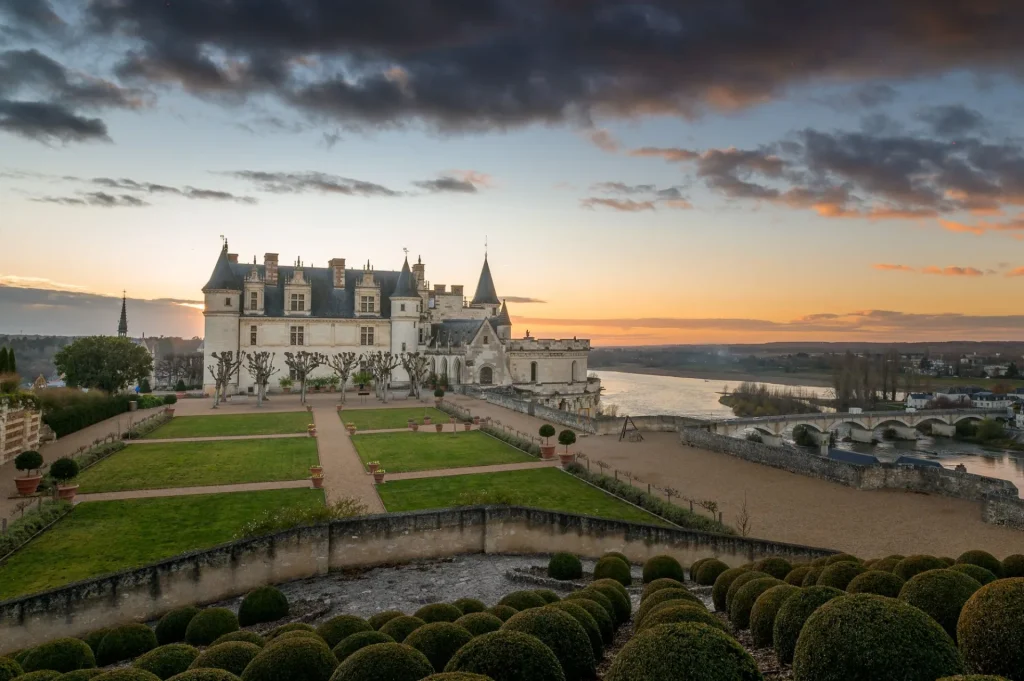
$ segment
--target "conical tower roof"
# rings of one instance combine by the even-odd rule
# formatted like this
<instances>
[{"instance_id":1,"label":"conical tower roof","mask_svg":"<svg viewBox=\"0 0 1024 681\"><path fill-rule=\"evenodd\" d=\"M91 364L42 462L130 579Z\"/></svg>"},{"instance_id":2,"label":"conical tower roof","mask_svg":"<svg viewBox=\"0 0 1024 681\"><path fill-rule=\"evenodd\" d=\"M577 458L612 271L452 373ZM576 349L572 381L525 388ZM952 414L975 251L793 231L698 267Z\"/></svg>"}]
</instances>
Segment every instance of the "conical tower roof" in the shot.
<instances>
[{"instance_id":1,"label":"conical tower roof","mask_svg":"<svg viewBox=\"0 0 1024 681\"><path fill-rule=\"evenodd\" d=\"M508 311L506 301L503 300L501 310L497 317L495 317L493 321L496 326L511 326L512 324Z\"/></svg>"},{"instance_id":2,"label":"conical tower roof","mask_svg":"<svg viewBox=\"0 0 1024 681\"><path fill-rule=\"evenodd\" d=\"M498 298L489 267L486 254L484 263L474 296L470 305L497 305L501 302Z\"/></svg>"},{"instance_id":3,"label":"conical tower roof","mask_svg":"<svg viewBox=\"0 0 1024 681\"><path fill-rule=\"evenodd\" d=\"M202 290L205 292L211 290L241 290L242 288L239 278L234 271L228 257L228 243L225 241L216 264L213 272L209 280Z\"/></svg>"},{"instance_id":4,"label":"conical tower roof","mask_svg":"<svg viewBox=\"0 0 1024 681\"><path fill-rule=\"evenodd\" d=\"M416 289L416 283L415 278L412 274L407 258L406 258L396 284L395 289L390 298L420 298L419 294Z\"/></svg>"},{"instance_id":5,"label":"conical tower roof","mask_svg":"<svg viewBox=\"0 0 1024 681\"><path fill-rule=\"evenodd\" d=\"M123 294L122 305L118 327L118 337L127 337L128 330L126 308L126 294Z\"/></svg>"}]
</instances>

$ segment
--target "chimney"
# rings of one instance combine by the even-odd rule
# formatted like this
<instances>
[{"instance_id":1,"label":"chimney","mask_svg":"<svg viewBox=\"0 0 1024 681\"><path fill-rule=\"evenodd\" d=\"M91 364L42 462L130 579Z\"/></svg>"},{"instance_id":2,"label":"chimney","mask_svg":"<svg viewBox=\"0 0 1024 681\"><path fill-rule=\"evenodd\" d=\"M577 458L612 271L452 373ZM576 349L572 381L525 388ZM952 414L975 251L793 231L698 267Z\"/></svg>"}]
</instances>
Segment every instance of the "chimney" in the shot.
<instances>
[{"instance_id":1,"label":"chimney","mask_svg":"<svg viewBox=\"0 0 1024 681\"><path fill-rule=\"evenodd\" d=\"M418 289L422 289L425 284L425 266L419 258L418 262L411 267L416 280Z\"/></svg>"},{"instance_id":2,"label":"chimney","mask_svg":"<svg viewBox=\"0 0 1024 681\"><path fill-rule=\"evenodd\" d=\"M434 284L434 290L435 294L442 294L446 293L447 285L443 284Z\"/></svg>"},{"instance_id":3,"label":"chimney","mask_svg":"<svg viewBox=\"0 0 1024 681\"><path fill-rule=\"evenodd\" d=\"M230 253L229 252L228 257L229 262L233 264L237 264L238 262L238 254Z\"/></svg>"},{"instance_id":4,"label":"chimney","mask_svg":"<svg viewBox=\"0 0 1024 681\"><path fill-rule=\"evenodd\" d=\"M461 285L452 285L451 290L453 295L463 296L464 295L463 291L465 286Z\"/></svg>"},{"instance_id":5,"label":"chimney","mask_svg":"<svg viewBox=\"0 0 1024 681\"><path fill-rule=\"evenodd\" d=\"M276 286L278 283L278 254L274 253L265 253L265 274L264 278L267 285L272 285Z\"/></svg>"},{"instance_id":6,"label":"chimney","mask_svg":"<svg viewBox=\"0 0 1024 681\"><path fill-rule=\"evenodd\" d=\"M336 258L329 261L329 266L332 270L333 276L333 286L337 289L345 289L345 270L346 260L343 258Z\"/></svg>"}]
</instances>

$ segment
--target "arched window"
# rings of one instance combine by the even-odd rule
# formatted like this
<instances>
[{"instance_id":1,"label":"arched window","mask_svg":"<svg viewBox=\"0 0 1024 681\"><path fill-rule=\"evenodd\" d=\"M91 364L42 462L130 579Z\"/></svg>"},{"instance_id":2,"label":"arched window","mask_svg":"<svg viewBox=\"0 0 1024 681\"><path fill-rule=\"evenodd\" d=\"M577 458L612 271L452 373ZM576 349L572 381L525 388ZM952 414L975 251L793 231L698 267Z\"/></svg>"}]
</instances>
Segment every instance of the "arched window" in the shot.
<instances>
[{"instance_id":1,"label":"arched window","mask_svg":"<svg viewBox=\"0 0 1024 681\"><path fill-rule=\"evenodd\" d=\"M577 380L577 362L574 360L571 365L571 375L570 382L573 383Z\"/></svg>"},{"instance_id":2,"label":"arched window","mask_svg":"<svg viewBox=\"0 0 1024 681\"><path fill-rule=\"evenodd\" d=\"M532 383L536 383L538 379L538 362L531 362L530 367L530 380Z\"/></svg>"},{"instance_id":3,"label":"arched window","mask_svg":"<svg viewBox=\"0 0 1024 681\"><path fill-rule=\"evenodd\" d=\"M447 358L442 358L440 368L439 377L444 378L447 382L448 374L448 363Z\"/></svg>"},{"instance_id":4,"label":"arched window","mask_svg":"<svg viewBox=\"0 0 1024 681\"><path fill-rule=\"evenodd\" d=\"M459 359L455 359L453 365L453 385L461 385L461 363Z\"/></svg>"},{"instance_id":5,"label":"arched window","mask_svg":"<svg viewBox=\"0 0 1024 681\"><path fill-rule=\"evenodd\" d=\"M488 366L483 366L480 371L480 378L479 382L483 385L491 385L493 382L493 372L492 368Z\"/></svg>"}]
</instances>

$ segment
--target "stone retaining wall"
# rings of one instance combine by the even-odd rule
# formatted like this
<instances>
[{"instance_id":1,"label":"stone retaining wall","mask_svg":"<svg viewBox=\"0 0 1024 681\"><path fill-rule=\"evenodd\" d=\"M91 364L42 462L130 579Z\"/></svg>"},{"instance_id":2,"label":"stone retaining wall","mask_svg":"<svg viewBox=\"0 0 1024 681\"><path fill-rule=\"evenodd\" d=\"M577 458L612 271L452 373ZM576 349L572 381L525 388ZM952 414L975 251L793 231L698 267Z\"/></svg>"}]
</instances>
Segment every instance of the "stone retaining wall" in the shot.
<instances>
[{"instance_id":1,"label":"stone retaining wall","mask_svg":"<svg viewBox=\"0 0 1024 681\"><path fill-rule=\"evenodd\" d=\"M1020 499L1013 499L1002 497L987 497L984 502L982 508L982 516L984 521L992 524L1005 526L1024 531L1024 502Z\"/></svg>"},{"instance_id":2,"label":"stone retaining wall","mask_svg":"<svg viewBox=\"0 0 1024 681\"><path fill-rule=\"evenodd\" d=\"M699 558L714 556L735 567L771 554L804 561L834 552L824 549L617 521L518 507L468 507L457 509L371 516L285 531L269 537L244 540L171 558L142 568L73 584L56 590L0 603L0 655L62 636L80 636L100 628L133 621L146 622L182 605L215 602L243 594L257 586L327 575L328 571L367 567L464 554L542 554L564 551L595 559L612 550L622 551L636 564L663 552L674 556L686 566Z\"/></svg>"}]
</instances>

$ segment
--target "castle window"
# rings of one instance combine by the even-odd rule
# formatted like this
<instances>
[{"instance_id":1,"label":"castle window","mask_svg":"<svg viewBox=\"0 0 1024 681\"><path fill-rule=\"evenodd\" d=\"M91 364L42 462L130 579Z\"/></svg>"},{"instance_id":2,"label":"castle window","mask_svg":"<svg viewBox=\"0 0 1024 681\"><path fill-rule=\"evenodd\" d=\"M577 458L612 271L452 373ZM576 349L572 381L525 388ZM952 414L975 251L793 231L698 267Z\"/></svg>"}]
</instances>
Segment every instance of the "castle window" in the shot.
<instances>
[{"instance_id":1,"label":"castle window","mask_svg":"<svg viewBox=\"0 0 1024 681\"><path fill-rule=\"evenodd\" d=\"M400 303L400 310L401 312L405 312L406 310L406 306L403 302L401 305Z\"/></svg>"},{"instance_id":2,"label":"castle window","mask_svg":"<svg viewBox=\"0 0 1024 681\"><path fill-rule=\"evenodd\" d=\"M360 344L364 346L370 346L374 345L374 327L361 327Z\"/></svg>"},{"instance_id":3,"label":"castle window","mask_svg":"<svg viewBox=\"0 0 1024 681\"><path fill-rule=\"evenodd\" d=\"M304 294L295 294L291 294L290 307L291 311L305 311L305 298Z\"/></svg>"},{"instance_id":4,"label":"castle window","mask_svg":"<svg viewBox=\"0 0 1024 681\"><path fill-rule=\"evenodd\" d=\"M375 312L375 296L360 296L360 313L371 313Z\"/></svg>"},{"instance_id":5,"label":"castle window","mask_svg":"<svg viewBox=\"0 0 1024 681\"><path fill-rule=\"evenodd\" d=\"M250 295L250 310L258 310L258 293L254 291Z\"/></svg>"},{"instance_id":6,"label":"castle window","mask_svg":"<svg viewBox=\"0 0 1024 681\"><path fill-rule=\"evenodd\" d=\"M254 346L257 345L257 326L254 325L250 327L250 345Z\"/></svg>"},{"instance_id":7,"label":"castle window","mask_svg":"<svg viewBox=\"0 0 1024 681\"><path fill-rule=\"evenodd\" d=\"M402 344L402 348L401 350L403 353L406 352L406 344L404 341Z\"/></svg>"},{"instance_id":8,"label":"castle window","mask_svg":"<svg viewBox=\"0 0 1024 681\"><path fill-rule=\"evenodd\" d=\"M226 297L228 298L225 298L225 306L230 307L232 303L232 301L230 297Z\"/></svg>"},{"instance_id":9,"label":"castle window","mask_svg":"<svg viewBox=\"0 0 1024 681\"><path fill-rule=\"evenodd\" d=\"M536 383L538 379L538 362L531 362L530 369L531 374L530 379L531 382Z\"/></svg>"},{"instance_id":10,"label":"castle window","mask_svg":"<svg viewBox=\"0 0 1024 681\"><path fill-rule=\"evenodd\" d=\"M292 326L290 329L290 335L291 345L296 346L304 346L304 326Z\"/></svg>"},{"instance_id":11,"label":"castle window","mask_svg":"<svg viewBox=\"0 0 1024 681\"><path fill-rule=\"evenodd\" d=\"M484 335L483 338L483 344L485 345L489 344L489 337L486 335Z\"/></svg>"}]
</instances>

